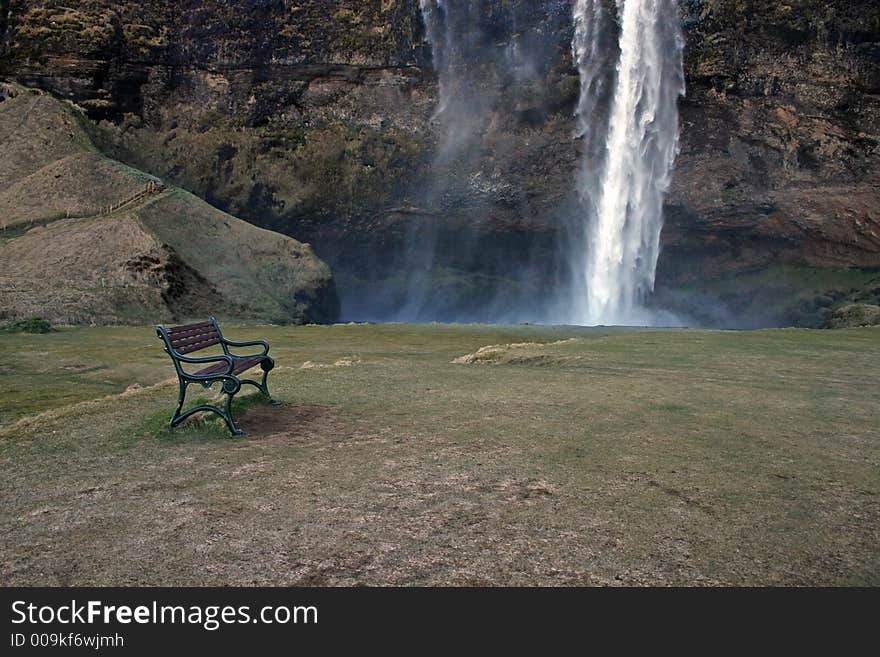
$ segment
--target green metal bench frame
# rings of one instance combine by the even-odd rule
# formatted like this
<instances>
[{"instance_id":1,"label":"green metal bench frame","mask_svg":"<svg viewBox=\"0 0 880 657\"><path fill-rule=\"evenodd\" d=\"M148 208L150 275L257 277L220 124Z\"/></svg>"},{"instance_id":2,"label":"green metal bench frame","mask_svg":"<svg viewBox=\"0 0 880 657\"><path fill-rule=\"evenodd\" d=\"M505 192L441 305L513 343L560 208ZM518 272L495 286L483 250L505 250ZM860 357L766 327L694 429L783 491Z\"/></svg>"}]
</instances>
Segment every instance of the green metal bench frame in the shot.
<instances>
[{"instance_id":1,"label":"green metal bench frame","mask_svg":"<svg viewBox=\"0 0 880 657\"><path fill-rule=\"evenodd\" d=\"M274 367L274 360L268 356L269 344L264 340L236 342L225 339L214 317L210 317L207 321L194 324L172 327L156 326L157 335L164 343L164 350L172 358L179 381L178 405L170 421L172 429L191 416L200 412L213 412L222 417L233 435L246 435L235 423L231 413L232 400L244 384L253 385L274 405L281 403L271 398L267 385L267 375ZM213 405L203 404L182 412L188 386L192 384L201 384L206 390L217 382L221 383L221 392L227 396L223 408ZM193 357L186 354L219 344L224 353L203 357ZM258 365L263 369L262 382L240 377L236 375ZM239 348L252 346L262 347L262 354L236 355L230 352L230 347ZM197 372L186 372L183 364L208 364L213 365Z\"/></svg>"}]
</instances>

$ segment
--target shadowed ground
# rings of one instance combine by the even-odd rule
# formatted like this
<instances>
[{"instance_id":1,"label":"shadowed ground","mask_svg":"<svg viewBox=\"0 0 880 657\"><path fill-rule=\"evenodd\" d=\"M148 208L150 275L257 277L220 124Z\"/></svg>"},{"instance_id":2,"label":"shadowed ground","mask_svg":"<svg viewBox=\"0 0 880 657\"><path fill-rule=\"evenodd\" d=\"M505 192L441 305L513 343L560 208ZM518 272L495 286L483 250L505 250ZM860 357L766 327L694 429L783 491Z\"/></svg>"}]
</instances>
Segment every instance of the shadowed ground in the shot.
<instances>
[{"instance_id":1,"label":"shadowed ground","mask_svg":"<svg viewBox=\"0 0 880 657\"><path fill-rule=\"evenodd\" d=\"M243 398L237 413L249 437L230 440L216 421L195 422L171 434L164 428L176 395L170 364L149 328L72 329L46 335L0 335L0 352L13 366L0 372L0 496L0 584L464 584L880 584L880 330L717 332L388 325L316 327L243 327L226 331L232 339L267 337L279 366L269 379L282 408Z\"/></svg>"}]
</instances>

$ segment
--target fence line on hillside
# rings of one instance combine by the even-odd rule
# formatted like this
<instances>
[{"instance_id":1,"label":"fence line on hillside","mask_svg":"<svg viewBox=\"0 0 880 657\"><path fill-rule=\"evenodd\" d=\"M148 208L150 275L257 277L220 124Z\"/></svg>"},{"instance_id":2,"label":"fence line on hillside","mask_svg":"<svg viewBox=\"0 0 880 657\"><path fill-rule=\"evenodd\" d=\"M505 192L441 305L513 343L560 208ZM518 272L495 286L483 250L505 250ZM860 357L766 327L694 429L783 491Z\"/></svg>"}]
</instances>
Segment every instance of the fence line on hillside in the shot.
<instances>
[{"instance_id":1,"label":"fence line on hillside","mask_svg":"<svg viewBox=\"0 0 880 657\"><path fill-rule=\"evenodd\" d=\"M161 181L155 180L149 180L146 184L144 189L118 203L109 205L105 208L101 208L100 214L104 216L108 215L151 195L161 193L167 189L165 185Z\"/></svg>"}]
</instances>

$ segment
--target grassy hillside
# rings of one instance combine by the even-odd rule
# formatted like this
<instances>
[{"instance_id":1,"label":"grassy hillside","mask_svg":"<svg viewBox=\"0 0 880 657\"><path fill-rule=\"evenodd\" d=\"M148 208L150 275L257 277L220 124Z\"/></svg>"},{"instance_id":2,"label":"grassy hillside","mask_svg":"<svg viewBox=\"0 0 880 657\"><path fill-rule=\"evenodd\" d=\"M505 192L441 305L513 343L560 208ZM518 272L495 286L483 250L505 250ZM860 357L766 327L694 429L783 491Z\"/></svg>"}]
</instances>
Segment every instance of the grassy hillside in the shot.
<instances>
[{"instance_id":1,"label":"grassy hillside","mask_svg":"<svg viewBox=\"0 0 880 657\"><path fill-rule=\"evenodd\" d=\"M156 178L101 155L88 140L79 110L45 94L6 84L0 105L0 134L5 148L0 167L0 258L5 263L0 279L0 319L41 316L62 324L131 324L200 317L211 315L286 323L335 320L339 308L330 269L316 257L310 247L285 236L255 227L217 210L186 191L162 185Z\"/></svg>"},{"instance_id":2,"label":"grassy hillside","mask_svg":"<svg viewBox=\"0 0 880 657\"><path fill-rule=\"evenodd\" d=\"M249 402L237 411L249 437L231 440L213 419L169 432L164 428L176 395L169 364L150 328L68 329L45 335L0 335L0 351L17 355L0 375L0 464L0 583L7 584L857 584L880 585L880 378L879 329L746 332L584 330L567 328L401 326L241 327L228 330L233 338L269 338L279 366L269 380L282 408Z\"/></svg>"}]
</instances>

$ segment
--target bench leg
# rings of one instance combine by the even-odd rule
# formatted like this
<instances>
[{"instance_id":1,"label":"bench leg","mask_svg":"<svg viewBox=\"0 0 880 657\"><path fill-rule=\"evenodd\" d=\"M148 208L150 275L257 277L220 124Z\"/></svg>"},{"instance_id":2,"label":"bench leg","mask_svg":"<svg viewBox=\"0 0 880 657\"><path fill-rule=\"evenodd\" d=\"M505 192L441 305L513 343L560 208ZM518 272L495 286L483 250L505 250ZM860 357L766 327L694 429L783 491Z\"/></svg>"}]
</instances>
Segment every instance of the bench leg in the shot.
<instances>
[{"instance_id":1,"label":"bench leg","mask_svg":"<svg viewBox=\"0 0 880 657\"><path fill-rule=\"evenodd\" d=\"M267 379L269 370L263 370L261 389L263 393L268 399L269 403L272 405L279 405L282 403L277 400L273 399L271 395L268 390L267 383Z\"/></svg>"},{"instance_id":2,"label":"bench leg","mask_svg":"<svg viewBox=\"0 0 880 657\"><path fill-rule=\"evenodd\" d=\"M270 370L264 370L261 383L251 379L242 379L240 383L251 385L257 388L267 399L269 404L279 406L282 403L272 398L267 386L267 377Z\"/></svg>"},{"instance_id":3,"label":"bench leg","mask_svg":"<svg viewBox=\"0 0 880 657\"><path fill-rule=\"evenodd\" d=\"M184 418L181 413L185 400L186 393L188 382L183 379L179 379L179 390L178 405L170 421L170 428L173 428L179 424Z\"/></svg>"},{"instance_id":4,"label":"bench leg","mask_svg":"<svg viewBox=\"0 0 880 657\"><path fill-rule=\"evenodd\" d=\"M241 436L246 435L245 432L240 429L235 422L232 416L231 409L232 401L235 393L226 393L226 400L223 413L220 414L225 420L230 431L234 435Z\"/></svg>"},{"instance_id":5,"label":"bench leg","mask_svg":"<svg viewBox=\"0 0 880 657\"><path fill-rule=\"evenodd\" d=\"M187 387L190 382L185 380L181 379L178 401L178 406L173 415L170 422L170 426L172 429L194 414L201 412L212 412L220 416L225 422L228 428L233 435L240 436L247 434L239 428L235 422L231 412L231 407L233 398L238 388L233 392L228 392L224 389L223 391L226 396L226 400L222 409L212 405L204 404L190 409L184 413L181 412L185 402Z\"/></svg>"}]
</instances>

